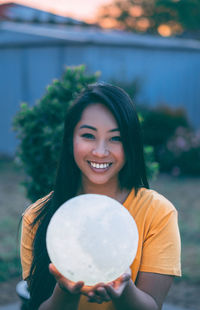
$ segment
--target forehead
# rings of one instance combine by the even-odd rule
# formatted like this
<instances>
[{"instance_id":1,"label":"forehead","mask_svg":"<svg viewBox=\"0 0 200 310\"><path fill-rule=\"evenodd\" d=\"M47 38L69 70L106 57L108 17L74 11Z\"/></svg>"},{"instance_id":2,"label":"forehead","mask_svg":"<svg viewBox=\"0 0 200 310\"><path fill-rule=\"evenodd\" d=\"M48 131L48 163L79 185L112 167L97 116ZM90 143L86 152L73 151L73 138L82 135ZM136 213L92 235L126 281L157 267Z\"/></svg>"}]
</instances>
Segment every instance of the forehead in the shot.
<instances>
[{"instance_id":1,"label":"forehead","mask_svg":"<svg viewBox=\"0 0 200 310\"><path fill-rule=\"evenodd\" d=\"M116 128L118 127L116 119L106 106L102 105L104 104L95 103L95 104L90 105L83 111L82 116L80 120L79 124L83 124L92 125L95 127L102 126L111 127L110 129Z\"/></svg>"}]
</instances>

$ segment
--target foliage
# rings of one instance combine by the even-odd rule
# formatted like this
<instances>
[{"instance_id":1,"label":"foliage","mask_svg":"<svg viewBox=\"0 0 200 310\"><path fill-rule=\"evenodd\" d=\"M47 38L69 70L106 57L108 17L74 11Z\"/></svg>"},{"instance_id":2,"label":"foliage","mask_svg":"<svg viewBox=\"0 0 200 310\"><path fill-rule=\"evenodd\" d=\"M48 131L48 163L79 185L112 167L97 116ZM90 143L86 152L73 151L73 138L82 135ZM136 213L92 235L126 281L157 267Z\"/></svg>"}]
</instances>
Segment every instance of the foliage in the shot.
<instances>
[{"instance_id":1,"label":"foliage","mask_svg":"<svg viewBox=\"0 0 200 310\"><path fill-rule=\"evenodd\" d=\"M24 182L27 192L27 197L33 201L45 195L52 189L56 171L58 157L60 152L62 137L64 116L68 107L71 103L75 95L87 84L96 82L99 74L86 75L85 70L85 66L80 66L76 67L67 67L65 72L60 80L54 80L52 84L48 86L45 94L37 104L30 108L26 103L22 104L20 110L14 118L14 128L17 133L20 143L18 152L18 156L27 176L26 182Z\"/></svg>"},{"instance_id":2,"label":"foliage","mask_svg":"<svg viewBox=\"0 0 200 310\"><path fill-rule=\"evenodd\" d=\"M137 102L137 97L141 90L141 82L139 78L135 78L134 80L128 82L126 81L120 81L113 79L109 82L121 88L126 91L134 102L134 103Z\"/></svg>"},{"instance_id":3,"label":"foliage","mask_svg":"<svg viewBox=\"0 0 200 310\"><path fill-rule=\"evenodd\" d=\"M114 0L110 3L99 8L98 19L99 23L104 26L129 30L137 32L159 33L164 35L179 34L186 30L189 31L199 30L200 26L200 0Z\"/></svg>"},{"instance_id":4,"label":"foliage","mask_svg":"<svg viewBox=\"0 0 200 310\"><path fill-rule=\"evenodd\" d=\"M11 278L19 276L21 273L21 269L20 258L18 257L14 257L8 260L4 260L0 258L0 282L2 282L10 280Z\"/></svg>"},{"instance_id":5,"label":"foliage","mask_svg":"<svg viewBox=\"0 0 200 310\"><path fill-rule=\"evenodd\" d=\"M180 109L173 109L166 106L159 106L153 109L144 108L139 107L139 110L143 118L142 124L144 140L145 144L152 146L154 151L155 159L159 164L160 171L170 172L175 175L185 174L190 175L200 175L200 132L196 132L191 128L184 110Z\"/></svg>"},{"instance_id":6,"label":"foliage","mask_svg":"<svg viewBox=\"0 0 200 310\"><path fill-rule=\"evenodd\" d=\"M155 179L158 174L159 170L159 164L155 159L154 152L154 148L151 146L145 145L144 147L145 159L147 171L148 177L151 179Z\"/></svg>"},{"instance_id":7,"label":"foliage","mask_svg":"<svg viewBox=\"0 0 200 310\"><path fill-rule=\"evenodd\" d=\"M160 159L159 161L163 169L169 168L170 167L174 175L185 174L193 175L195 176L200 175L200 131L195 132L190 129L182 127L178 127L175 132L175 133L167 142L160 155ZM166 167L166 161L168 163L168 167Z\"/></svg>"},{"instance_id":8,"label":"foliage","mask_svg":"<svg viewBox=\"0 0 200 310\"><path fill-rule=\"evenodd\" d=\"M165 144L169 138L173 135L177 127L181 126L188 128L189 124L187 117L184 110L180 108L176 109L173 109L168 106L162 105L152 109L146 109L141 110L144 119L143 123L144 139L144 143L153 146L157 148L161 145Z\"/></svg>"}]
</instances>

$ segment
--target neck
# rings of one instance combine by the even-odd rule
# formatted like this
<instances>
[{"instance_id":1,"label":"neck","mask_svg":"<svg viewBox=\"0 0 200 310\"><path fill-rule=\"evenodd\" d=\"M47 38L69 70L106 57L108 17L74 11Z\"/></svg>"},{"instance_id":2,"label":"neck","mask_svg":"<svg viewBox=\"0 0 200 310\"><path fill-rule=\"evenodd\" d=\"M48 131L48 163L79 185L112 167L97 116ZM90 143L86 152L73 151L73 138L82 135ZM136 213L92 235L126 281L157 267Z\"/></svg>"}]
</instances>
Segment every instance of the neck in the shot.
<instances>
[{"instance_id":1,"label":"neck","mask_svg":"<svg viewBox=\"0 0 200 310\"><path fill-rule=\"evenodd\" d=\"M105 195L118 201L122 203L124 202L127 197L129 193L130 192L126 189L122 189L118 183L114 182L110 182L108 186L108 184L95 184L88 182L84 182L84 180L82 180L81 185L79 189L78 194L96 194Z\"/></svg>"}]
</instances>

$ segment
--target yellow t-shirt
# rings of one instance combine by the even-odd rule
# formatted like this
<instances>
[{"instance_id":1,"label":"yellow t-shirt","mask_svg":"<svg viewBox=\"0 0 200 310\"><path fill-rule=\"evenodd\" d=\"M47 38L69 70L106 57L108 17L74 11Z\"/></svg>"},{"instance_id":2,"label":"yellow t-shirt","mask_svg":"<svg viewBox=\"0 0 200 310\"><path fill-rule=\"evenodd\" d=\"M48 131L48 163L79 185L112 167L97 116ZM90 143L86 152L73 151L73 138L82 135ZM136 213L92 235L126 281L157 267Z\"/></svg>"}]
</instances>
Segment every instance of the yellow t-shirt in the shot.
<instances>
[{"instance_id":1,"label":"yellow t-shirt","mask_svg":"<svg viewBox=\"0 0 200 310\"><path fill-rule=\"evenodd\" d=\"M173 205L164 197L153 190L141 188L135 196L134 188L129 194L123 205L130 213L133 217L137 225L139 234L139 243L136 257L131 267L133 283L135 281L139 271L179 276L181 275L180 256L181 246L180 241L180 237L177 220L177 212ZM39 200L28 208L23 215L21 245L21 261L23 273L23 279L28 278L32 259L32 241L35 234L36 226L31 232L30 225L35 217L35 211L45 203L51 194ZM113 310L114 308L111 302L100 304L88 303L85 296L81 296L79 310Z\"/></svg>"}]
</instances>

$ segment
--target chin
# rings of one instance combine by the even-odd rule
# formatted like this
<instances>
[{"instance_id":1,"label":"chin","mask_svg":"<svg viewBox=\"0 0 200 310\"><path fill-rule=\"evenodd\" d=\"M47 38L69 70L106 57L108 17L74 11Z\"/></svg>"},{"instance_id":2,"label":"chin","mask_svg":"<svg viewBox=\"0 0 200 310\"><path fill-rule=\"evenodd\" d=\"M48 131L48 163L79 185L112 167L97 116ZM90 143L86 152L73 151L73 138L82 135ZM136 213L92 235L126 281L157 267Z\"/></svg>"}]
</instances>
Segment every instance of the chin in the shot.
<instances>
[{"instance_id":1,"label":"chin","mask_svg":"<svg viewBox=\"0 0 200 310\"><path fill-rule=\"evenodd\" d=\"M103 178L88 178L89 182L95 185L104 185L108 184L109 186L110 181L111 183L113 179L111 178L105 178L101 177Z\"/></svg>"}]
</instances>

